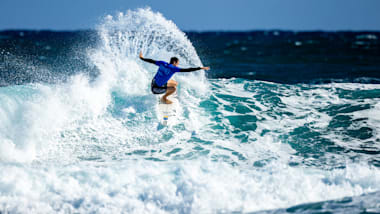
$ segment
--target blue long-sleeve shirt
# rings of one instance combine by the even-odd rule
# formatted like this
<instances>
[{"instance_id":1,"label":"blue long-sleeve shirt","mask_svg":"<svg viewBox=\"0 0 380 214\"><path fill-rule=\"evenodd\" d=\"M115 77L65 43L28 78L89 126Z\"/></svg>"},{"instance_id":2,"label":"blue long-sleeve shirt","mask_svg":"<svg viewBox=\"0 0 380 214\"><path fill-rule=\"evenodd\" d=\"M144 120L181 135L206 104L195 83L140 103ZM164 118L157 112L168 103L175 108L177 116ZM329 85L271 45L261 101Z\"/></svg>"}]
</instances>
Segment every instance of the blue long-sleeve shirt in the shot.
<instances>
[{"instance_id":1,"label":"blue long-sleeve shirt","mask_svg":"<svg viewBox=\"0 0 380 214\"><path fill-rule=\"evenodd\" d=\"M167 83L170 78L177 72L189 72L198 70L202 69L200 67L192 68L185 68L187 69L177 67L164 61L156 61L151 59L141 58L142 60L156 65L159 66L157 72L154 77L155 82L158 86L162 86Z\"/></svg>"}]
</instances>

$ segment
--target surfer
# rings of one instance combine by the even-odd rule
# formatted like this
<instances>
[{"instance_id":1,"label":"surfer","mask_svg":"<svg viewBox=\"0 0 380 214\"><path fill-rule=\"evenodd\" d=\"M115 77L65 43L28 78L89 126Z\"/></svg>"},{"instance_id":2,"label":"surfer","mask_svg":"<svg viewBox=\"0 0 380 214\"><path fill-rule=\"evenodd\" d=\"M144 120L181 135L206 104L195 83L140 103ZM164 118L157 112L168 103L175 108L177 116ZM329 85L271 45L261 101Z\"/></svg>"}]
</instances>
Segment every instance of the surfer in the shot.
<instances>
[{"instance_id":1,"label":"surfer","mask_svg":"<svg viewBox=\"0 0 380 214\"><path fill-rule=\"evenodd\" d=\"M173 57L170 59L170 63L163 61L157 61L143 57L142 53L141 51L139 56L141 60L154 64L159 66L158 70L151 82L151 90L153 94L161 94L166 93L161 99L163 103L170 104L173 102L166 98L175 92L178 84L176 81L169 79L177 72L190 72L199 70L203 69L204 70L209 70L209 67L208 67L182 68L177 67L179 63L179 59L177 57Z\"/></svg>"}]
</instances>

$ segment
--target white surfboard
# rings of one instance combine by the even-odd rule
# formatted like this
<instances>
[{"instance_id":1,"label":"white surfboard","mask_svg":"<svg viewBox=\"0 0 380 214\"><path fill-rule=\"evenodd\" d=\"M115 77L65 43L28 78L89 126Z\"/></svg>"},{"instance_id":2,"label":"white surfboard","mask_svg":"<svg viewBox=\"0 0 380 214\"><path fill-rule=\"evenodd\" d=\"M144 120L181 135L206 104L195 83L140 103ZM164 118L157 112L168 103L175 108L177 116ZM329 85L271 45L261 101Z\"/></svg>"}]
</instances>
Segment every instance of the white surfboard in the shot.
<instances>
[{"instance_id":1,"label":"white surfboard","mask_svg":"<svg viewBox=\"0 0 380 214\"><path fill-rule=\"evenodd\" d=\"M161 125L166 126L170 126L176 124L178 119L177 116L179 115L180 111L180 107L179 102L176 96L176 94L172 95L174 96L169 96L168 99L174 103L170 104L166 104L161 101L161 96L158 96L157 115L158 118Z\"/></svg>"}]
</instances>

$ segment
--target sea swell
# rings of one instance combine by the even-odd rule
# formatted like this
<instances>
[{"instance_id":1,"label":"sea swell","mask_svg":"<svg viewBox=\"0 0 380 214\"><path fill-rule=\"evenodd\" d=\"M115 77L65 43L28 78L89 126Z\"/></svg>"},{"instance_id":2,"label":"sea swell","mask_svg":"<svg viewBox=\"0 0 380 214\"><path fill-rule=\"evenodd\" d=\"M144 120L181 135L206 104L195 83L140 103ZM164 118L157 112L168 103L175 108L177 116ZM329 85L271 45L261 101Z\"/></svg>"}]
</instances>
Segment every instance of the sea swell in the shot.
<instances>
[{"instance_id":1,"label":"sea swell","mask_svg":"<svg viewBox=\"0 0 380 214\"><path fill-rule=\"evenodd\" d=\"M182 111L178 116L178 123L163 129L157 129L156 109L157 98L150 93L149 83L157 68L138 59L138 54L141 49L148 58L166 60L174 55L178 56L182 67L203 65L200 58L187 36L161 14L145 8L105 17L97 27L97 41L83 49L81 60L86 61L78 71L67 74L62 81L40 81L24 84L8 84L0 89L0 212L23 213L28 212L49 213L53 212L106 213L182 213L247 212L270 210L265 212L287 212L296 211L312 212L308 206L316 202L327 205L319 211L329 211L331 204L338 203L343 198L352 197L355 208L362 211L368 208L377 209L380 178L379 142L380 86L376 84L348 83L306 84L299 83L287 84L241 78L207 78L205 73L176 74L175 78L179 83L178 96ZM360 201L373 201L366 205Z\"/></svg>"}]
</instances>

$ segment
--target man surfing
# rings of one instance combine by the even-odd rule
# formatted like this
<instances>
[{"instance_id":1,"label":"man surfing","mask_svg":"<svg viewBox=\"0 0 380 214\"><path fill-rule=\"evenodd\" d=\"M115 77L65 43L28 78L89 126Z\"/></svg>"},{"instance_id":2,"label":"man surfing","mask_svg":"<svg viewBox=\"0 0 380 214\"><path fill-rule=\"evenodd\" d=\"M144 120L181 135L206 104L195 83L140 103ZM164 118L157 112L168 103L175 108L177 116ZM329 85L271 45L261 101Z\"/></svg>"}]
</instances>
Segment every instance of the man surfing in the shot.
<instances>
[{"instance_id":1,"label":"man surfing","mask_svg":"<svg viewBox=\"0 0 380 214\"><path fill-rule=\"evenodd\" d=\"M169 79L177 72L190 72L199 70L203 69L204 70L209 70L209 67L205 67L187 68L186 69L177 67L179 63L179 59L177 57L173 57L170 59L170 63L163 61L156 61L148 58L144 58L141 51L139 56L141 60L157 65L159 67L157 72L152 80L151 86L151 90L153 94L161 94L166 93L161 99L162 103L170 104L173 102L166 98L175 92L178 82Z\"/></svg>"}]
</instances>

